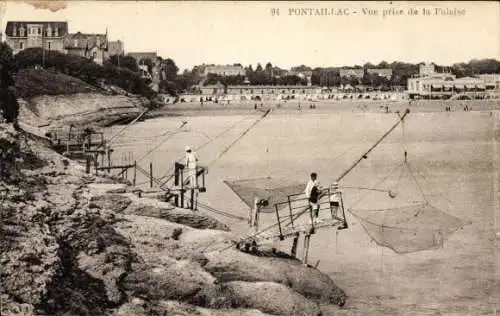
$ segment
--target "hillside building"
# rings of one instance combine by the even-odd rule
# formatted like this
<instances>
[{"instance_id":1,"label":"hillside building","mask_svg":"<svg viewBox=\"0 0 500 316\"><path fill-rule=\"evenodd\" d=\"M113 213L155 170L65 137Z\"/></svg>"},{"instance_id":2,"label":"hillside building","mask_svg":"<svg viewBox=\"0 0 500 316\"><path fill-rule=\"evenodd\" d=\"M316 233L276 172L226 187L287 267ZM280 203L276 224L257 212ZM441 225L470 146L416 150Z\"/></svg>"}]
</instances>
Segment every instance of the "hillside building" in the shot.
<instances>
[{"instance_id":1,"label":"hillside building","mask_svg":"<svg viewBox=\"0 0 500 316\"><path fill-rule=\"evenodd\" d=\"M98 64L102 65L104 61L108 56L107 52L108 48L108 38L107 34L89 34L78 32L74 34L69 34L65 37L64 42L64 48L67 54L74 55L87 58L92 60Z\"/></svg>"},{"instance_id":2,"label":"hillside building","mask_svg":"<svg viewBox=\"0 0 500 316\"><path fill-rule=\"evenodd\" d=\"M65 53L64 42L68 34L68 23L61 21L8 21L6 25L5 34L7 44L12 48L14 55L25 49L35 47L42 47L47 50Z\"/></svg>"},{"instance_id":3,"label":"hillside building","mask_svg":"<svg viewBox=\"0 0 500 316\"><path fill-rule=\"evenodd\" d=\"M353 68L349 69L340 69L339 72L341 78L348 78L352 77L356 78L360 80L363 78L364 74L364 69L362 68Z\"/></svg>"},{"instance_id":4,"label":"hillside building","mask_svg":"<svg viewBox=\"0 0 500 316\"><path fill-rule=\"evenodd\" d=\"M145 78L151 79L154 84L158 84L161 80L162 76L162 68L161 59L158 57L156 52L131 52L127 54L127 55L135 59L139 67L140 72L142 77ZM150 60L152 63L152 67L150 72L147 65L147 64L147 60Z\"/></svg>"},{"instance_id":5,"label":"hillside building","mask_svg":"<svg viewBox=\"0 0 500 316\"><path fill-rule=\"evenodd\" d=\"M388 80L390 80L392 77L392 69L390 68L383 68L379 69L373 68L368 68L367 71L368 74L375 75L386 78Z\"/></svg>"},{"instance_id":6,"label":"hillside building","mask_svg":"<svg viewBox=\"0 0 500 316\"><path fill-rule=\"evenodd\" d=\"M242 66L236 65L209 65L207 66L206 66L201 74L202 78L208 76L208 74L213 74L223 76L235 76L239 75L244 77L246 73L244 68Z\"/></svg>"},{"instance_id":7,"label":"hillside building","mask_svg":"<svg viewBox=\"0 0 500 316\"><path fill-rule=\"evenodd\" d=\"M108 53L107 51L108 56L119 55L124 55L124 44L123 42L119 40L115 41L109 41L108 39Z\"/></svg>"},{"instance_id":8,"label":"hillside building","mask_svg":"<svg viewBox=\"0 0 500 316\"><path fill-rule=\"evenodd\" d=\"M436 68L434 64L432 63L426 63L424 64L420 64L419 69L419 76L422 77L428 76L432 75L436 73Z\"/></svg>"},{"instance_id":9,"label":"hillside building","mask_svg":"<svg viewBox=\"0 0 500 316\"><path fill-rule=\"evenodd\" d=\"M73 34L69 34L68 22L60 21L8 21L5 30L5 42L12 48L14 55L25 49L37 47L42 48L48 51L55 51L87 58L91 59L98 64L102 64L110 55L123 53L123 42L119 41L113 42L109 41L107 32L104 34L90 34L78 32Z\"/></svg>"}]
</instances>

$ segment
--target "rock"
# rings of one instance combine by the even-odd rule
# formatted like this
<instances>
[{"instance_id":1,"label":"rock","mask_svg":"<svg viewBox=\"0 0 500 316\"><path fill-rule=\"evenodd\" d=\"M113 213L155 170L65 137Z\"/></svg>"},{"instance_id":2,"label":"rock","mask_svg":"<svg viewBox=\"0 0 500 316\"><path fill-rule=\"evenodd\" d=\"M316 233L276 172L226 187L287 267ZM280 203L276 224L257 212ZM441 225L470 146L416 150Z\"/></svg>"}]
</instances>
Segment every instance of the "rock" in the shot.
<instances>
[{"instance_id":1,"label":"rock","mask_svg":"<svg viewBox=\"0 0 500 316\"><path fill-rule=\"evenodd\" d=\"M135 205L125 211L128 214L132 214L160 218L176 223L199 229L215 229L227 231L230 230L228 226L217 220L202 214L188 210L176 208L170 208L154 207L147 205L139 205Z\"/></svg>"},{"instance_id":2,"label":"rock","mask_svg":"<svg viewBox=\"0 0 500 316\"><path fill-rule=\"evenodd\" d=\"M345 303L347 297L344 291L335 285L332 279L318 270L306 267L296 260L289 259L262 257L257 257L232 249L222 253L214 252L205 254L209 262L204 267L207 271L211 273L221 282L242 281L255 282L266 281L270 281L287 285L292 289L308 298L311 298L326 303L336 304L342 307Z\"/></svg>"},{"instance_id":3,"label":"rock","mask_svg":"<svg viewBox=\"0 0 500 316\"><path fill-rule=\"evenodd\" d=\"M125 193L127 189L127 185L122 183L116 183L116 181L109 179L103 178L99 178L97 179L96 179L95 183L91 183L87 186L90 194L94 196L100 195L108 193Z\"/></svg>"},{"instance_id":4,"label":"rock","mask_svg":"<svg viewBox=\"0 0 500 316\"><path fill-rule=\"evenodd\" d=\"M220 292L220 296L229 306L236 307L257 309L265 313L276 315L306 315L308 316L321 315L321 311L318 305L292 290L284 285L272 282L249 282L236 281L223 284L219 288Z\"/></svg>"},{"instance_id":5,"label":"rock","mask_svg":"<svg viewBox=\"0 0 500 316\"><path fill-rule=\"evenodd\" d=\"M118 188L114 189L111 189L106 191L107 194L118 194L125 193L128 191L124 188Z\"/></svg>"},{"instance_id":6,"label":"rock","mask_svg":"<svg viewBox=\"0 0 500 316\"><path fill-rule=\"evenodd\" d=\"M180 235L182 234L182 228L175 228L171 236L172 239L177 240L178 240Z\"/></svg>"},{"instance_id":7,"label":"rock","mask_svg":"<svg viewBox=\"0 0 500 316\"><path fill-rule=\"evenodd\" d=\"M199 264L185 260L175 260L167 258L163 258L161 265L144 264L139 265L137 264L133 266L133 272L126 276L123 282L123 287L129 295L142 298L149 300L166 300L170 299L181 300L189 300L195 295L204 287L211 286L215 280L212 276L201 268Z\"/></svg>"},{"instance_id":8,"label":"rock","mask_svg":"<svg viewBox=\"0 0 500 316\"><path fill-rule=\"evenodd\" d=\"M2 222L0 226L0 266L1 294L7 295L8 299L2 301L3 306L10 306L15 309L20 308L20 314L31 314L27 310L40 303L47 291L49 285L56 272L59 261L57 240L51 234L47 226L43 224L45 214L38 208L30 202L23 203L26 207L22 208L17 206L19 204L10 199L14 196L9 193L2 198Z\"/></svg>"},{"instance_id":9,"label":"rock","mask_svg":"<svg viewBox=\"0 0 500 316\"><path fill-rule=\"evenodd\" d=\"M93 208L97 208L101 209L110 210L114 212L119 213L123 212L132 202L127 196L116 194L107 194L105 195L95 196L90 199L89 207Z\"/></svg>"},{"instance_id":10,"label":"rock","mask_svg":"<svg viewBox=\"0 0 500 316\"><path fill-rule=\"evenodd\" d=\"M182 316L202 315L197 309L197 308L188 304L182 303L175 301L150 301L146 302L142 300L136 298L132 298L129 303L124 304L117 310L111 316L132 316L130 315L139 316L162 315Z\"/></svg>"},{"instance_id":11,"label":"rock","mask_svg":"<svg viewBox=\"0 0 500 316\"><path fill-rule=\"evenodd\" d=\"M61 246L60 255L62 261L58 276L53 279L42 308L46 314L67 313L74 315L103 315L108 307L122 304L126 298L121 289L121 282L125 275L130 272L132 263L136 261L136 256L131 250L127 240L115 231L113 227L96 213L90 210L77 208L70 214L52 224Z\"/></svg>"}]
</instances>

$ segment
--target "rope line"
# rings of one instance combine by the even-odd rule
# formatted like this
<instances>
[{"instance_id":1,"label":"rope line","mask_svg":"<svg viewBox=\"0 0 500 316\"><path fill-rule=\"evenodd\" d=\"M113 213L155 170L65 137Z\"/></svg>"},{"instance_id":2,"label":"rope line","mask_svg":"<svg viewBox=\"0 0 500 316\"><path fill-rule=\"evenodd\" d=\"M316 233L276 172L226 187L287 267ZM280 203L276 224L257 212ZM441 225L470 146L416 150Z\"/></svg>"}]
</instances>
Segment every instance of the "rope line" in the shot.
<instances>
[{"instance_id":1,"label":"rope line","mask_svg":"<svg viewBox=\"0 0 500 316\"><path fill-rule=\"evenodd\" d=\"M248 219L247 218L219 210L203 203L198 200L196 202L199 206L208 211L231 218L241 220L243 221Z\"/></svg>"},{"instance_id":2,"label":"rope line","mask_svg":"<svg viewBox=\"0 0 500 316\"><path fill-rule=\"evenodd\" d=\"M397 167L393 169L393 172L390 173L388 174L383 178L374 186L375 188L379 186L389 178L394 171L400 168L403 166L404 162L403 162L397 166ZM366 193L359 199L351 205L350 209L347 210L351 213L351 209L362 201L368 194L369 193Z\"/></svg>"},{"instance_id":3,"label":"rope line","mask_svg":"<svg viewBox=\"0 0 500 316\"><path fill-rule=\"evenodd\" d=\"M166 142L170 139L177 134L181 132L181 130L179 130L187 124L187 121L184 121L177 129L177 131L171 133L169 136L164 139L149 151L139 159L136 162L136 163L141 161L149 155L156 150ZM123 170L122 172L118 174L120 175L123 174ZM166 134L170 132L166 132L165 134Z\"/></svg>"},{"instance_id":4,"label":"rope line","mask_svg":"<svg viewBox=\"0 0 500 316\"><path fill-rule=\"evenodd\" d=\"M195 151L199 151L223 135L227 133L232 129L236 127L240 123L245 120L249 118L251 116L247 116L231 125L213 138L209 140L199 147L195 149ZM170 167L161 178L160 176L159 180L163 182L162 186L164 185L174 177L172 173L174 168ZM178 156L180 157L175 160L178 160L182 158L182 156ZM164 181L163 180L168 177L168 179Z\"/></svg>"},{"instance_id":5,"label":"rope line","mask_svg":"<svg viewBox=\"0 0 500 316\"><path fill-rule=\"evenodd\" d=\"M412 169L409 164L405 162L406 165L410 173L410 174L413 178L423 198L428 203L426 195L424 194L422 189L413 172Z\"/></svg>"},{"instance_id":6,"label":"rope line","mask_svg":"<svg viewBox=\"0 0 500 316\"><path fill-rule=\"evenodd\" d=\"M262 116L257 120L249 127L225 149L209 164L208 165L209 168L211 166L216 162L226 153L242 138L255 126L271 112L271 109L269 109L265 112L264 112Z\"/></svg>"},{"instance_id":7,"label":"rope line","mask_svg":"<svg viewBox=\"0 0 500 316\"><path fill-rule=\"evenodd\" d=\"M115 138L126 129L136 122L145 114L150 110L148 109L146 109L135 118L135 119L125 126L111 137L110 138L107 142L107 145L111 144L112 140ZM98 149L101 145L98 145L100 146L96 148Z\"/></svg>"}]
</instances>

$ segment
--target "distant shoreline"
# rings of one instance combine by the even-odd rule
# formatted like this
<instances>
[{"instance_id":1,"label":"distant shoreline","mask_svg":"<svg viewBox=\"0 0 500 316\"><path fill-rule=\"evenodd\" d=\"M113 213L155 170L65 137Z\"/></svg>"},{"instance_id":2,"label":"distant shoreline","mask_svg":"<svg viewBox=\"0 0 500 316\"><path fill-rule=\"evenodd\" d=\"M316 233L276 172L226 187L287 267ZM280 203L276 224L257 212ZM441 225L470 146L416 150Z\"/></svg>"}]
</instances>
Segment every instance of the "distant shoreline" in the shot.
<instances>
[{"instance_id":1,"label":"distant shoreline","mask_svg":"<svg viewBox=\"0 0 500 316\"><path fill-rule=\"evenodd\" d=\"M492 99L485 100L455 100L451 101L443 100L413 100L410 106L408 100L397 101L371 100L351 100L347 101L337 100L323 100L314 102L308 101L300 101L300 111L299 108L299 101L293 100L285 102L271 101L255 101L232 102L229 104L218 104L210 102L206 102L202 105L198 102L170 104L150 112L149 118L173 116L248 115L253 114L257 115L261 114L263 109L273 108L273 114L284 114L288 115L307 114L350 113L357 113L386 114L385 108L386 104L391 113L409 108L413 112L445 112L445 106L451 106L451 113L456 112L465 112L463 108L466 104L471 111L491 111L500 110L500 100ZM309 108L313 104L316 108ZM257 105L257 110L254 109L255 105Z\"/></svg>"}]
</instances>

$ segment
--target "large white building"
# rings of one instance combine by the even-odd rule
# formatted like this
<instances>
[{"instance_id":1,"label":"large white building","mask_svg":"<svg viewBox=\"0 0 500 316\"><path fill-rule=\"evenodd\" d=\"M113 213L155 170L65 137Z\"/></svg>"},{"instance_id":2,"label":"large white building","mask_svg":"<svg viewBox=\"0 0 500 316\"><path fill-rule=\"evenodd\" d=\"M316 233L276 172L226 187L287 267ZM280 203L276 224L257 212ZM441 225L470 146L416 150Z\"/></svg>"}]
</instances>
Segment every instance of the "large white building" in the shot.
<instances>
[{"instance_id":1,"label":"large white building","mask_svg":"<svg viewBox=\"0 0 500 316\"><path fill-rule=\"evenodd\" d=\"M499 75L479 75L476 77L466 77L458 78L450 73L436 73L434 64L420 65L419 74L407 79L407 93L410 98L420 97L425 98L449 98L454 95L461 94L469 98L484 97L489 93L499 88Z\"/></svg>"}]
</instances>

